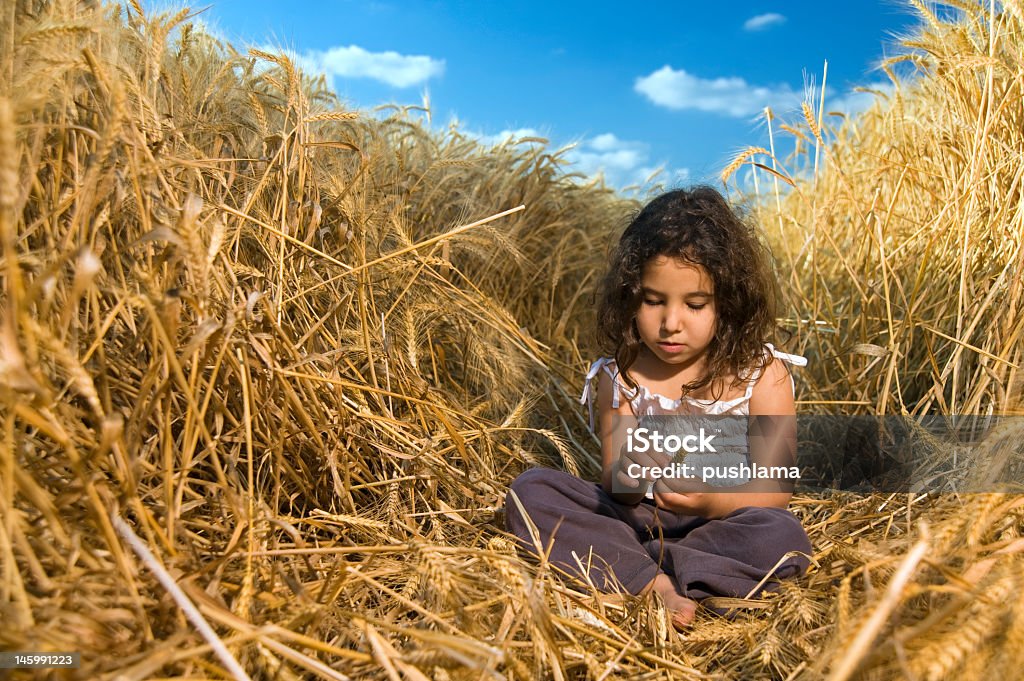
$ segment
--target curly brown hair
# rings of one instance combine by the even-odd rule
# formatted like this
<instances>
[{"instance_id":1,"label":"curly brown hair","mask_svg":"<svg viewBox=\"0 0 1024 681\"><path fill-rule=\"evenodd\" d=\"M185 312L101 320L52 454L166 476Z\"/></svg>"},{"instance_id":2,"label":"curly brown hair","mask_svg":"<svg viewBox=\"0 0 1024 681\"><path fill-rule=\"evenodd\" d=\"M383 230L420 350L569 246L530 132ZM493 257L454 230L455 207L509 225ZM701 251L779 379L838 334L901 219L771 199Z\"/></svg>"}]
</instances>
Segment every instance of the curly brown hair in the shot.
<instances>
[{"instance_id":1,"label":"curly brown hair","mask_svg":"<svg viewBox=\"0 0 1024 681\"><path fill-rule=\"evenodd\" d=\"M763 370L772 360L764 351L764 344L775 336L778 293L770 252L756 229L741 218L718 191L708 186L697 186L690 189L674 190L654 198L637 214L625 230L612 254L608 271L599 288L597 323L603 352L614 357L622 377L632 389L637 387L626 371L635 361L642 347L635 321L643 296L641 282L644 267L653 257L666 256L703 267L712 279L717 316L714 340L708 350L705 375L682 386L683 394L694 393L712 384L716 377L735 376L734 383L740 383L749 378L750 372Z\"/></svg>"}]
</instances>

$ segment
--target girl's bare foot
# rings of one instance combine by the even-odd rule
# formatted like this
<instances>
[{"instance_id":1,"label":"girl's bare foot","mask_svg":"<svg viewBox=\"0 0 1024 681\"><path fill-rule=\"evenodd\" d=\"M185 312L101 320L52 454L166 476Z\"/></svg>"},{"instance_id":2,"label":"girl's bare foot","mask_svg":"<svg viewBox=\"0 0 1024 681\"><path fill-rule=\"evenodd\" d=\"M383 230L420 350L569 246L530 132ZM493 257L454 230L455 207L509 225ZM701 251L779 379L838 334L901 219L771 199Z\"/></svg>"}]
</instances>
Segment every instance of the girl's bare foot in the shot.
<instances>
[{"instance_id":1,"label":"girl's bare foot","mask_svg":"<svg viewBox=\"0 0 1024 681\"><path fill-rule=\"evenodd\" d=\"M659 574L643 592L655 591L662 597L669 615L672 625L677 629L682 630L688 628L695 617L697 603L691 599L685 597L678 593L670 577L665 574Z\"/></svg>"}]
</instances>

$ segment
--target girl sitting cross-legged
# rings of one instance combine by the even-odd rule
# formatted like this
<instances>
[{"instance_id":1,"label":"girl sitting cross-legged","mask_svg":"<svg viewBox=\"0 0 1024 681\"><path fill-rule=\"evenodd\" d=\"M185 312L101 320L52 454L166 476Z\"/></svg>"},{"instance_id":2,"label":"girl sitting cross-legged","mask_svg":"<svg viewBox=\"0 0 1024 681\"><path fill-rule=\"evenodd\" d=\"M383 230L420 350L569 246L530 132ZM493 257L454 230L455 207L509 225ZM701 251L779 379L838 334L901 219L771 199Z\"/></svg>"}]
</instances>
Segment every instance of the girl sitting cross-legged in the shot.
<instances>
[{"instance_id":1,"label":"girl sitting cross-legged","mask_svg":"<svg viewBox=\"0 0 1024 681\"><path fill-rule=\"evenodd\" d=\"M603 465L602 483L594 484L557 470L532 468L513 481L506 507L508 527L526 550L536 551L529 524L534 525L550 562L573 575L585 576L604 591L620 585L632 594L660 593L677 628L692 621L698 600L711 596L745 597L775 580L797 576L806 569L811 547L805 531L787 508L793 486L778 478L762 479L751 470L794 471L796 431L793 382L785 363L806 364L803 358L781 353L770 344L776 323L775 285L768 252L755 230L742 221L718 192L705 186L662 194L643 208L621 236L600 292L597 325L608 356L593 362L583 395L593 414L591 383L597 377L597 406ZM648 435L661 429L701 451L658 451L636 435L646 426ZM683 438L688 423L694 438Z\"/></svg>"}]
</instances>

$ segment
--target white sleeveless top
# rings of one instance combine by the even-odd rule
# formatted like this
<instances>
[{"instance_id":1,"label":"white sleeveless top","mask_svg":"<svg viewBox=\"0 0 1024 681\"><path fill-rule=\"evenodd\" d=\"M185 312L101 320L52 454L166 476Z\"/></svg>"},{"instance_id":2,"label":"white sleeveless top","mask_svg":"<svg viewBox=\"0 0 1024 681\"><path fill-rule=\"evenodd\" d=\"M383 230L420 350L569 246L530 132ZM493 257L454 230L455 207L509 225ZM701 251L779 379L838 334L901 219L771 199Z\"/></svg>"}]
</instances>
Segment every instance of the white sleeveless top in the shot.
<instances>
[{"instance_id":1,"label":"white sleeveless top","mask_svg":"<svg viewBox=\"0 0 1024 681\"><path fill-rule=\"evenodd\" d=\"M751 373L744 395L728 400L701 400L688 396L675 400L663 395L649 391L646 386L638 385L638 390L632 390L621 380L615 359L604 357L593 362L587 374L580 402L588 405L590 429L595 430L592 382L602 370L609 375L615 388L612 399L612 406L617 409L620 405L620 393L628 400L636 417L659 415L749 415L749 402L753 389L760 377L760 369ZM807 359L801 356L783 353L769 343L765 345L766 353L796 366L807 366Z\"/></svg>"},{"instance_id":2,"label":"white sleeveless top","mask_svg":"<svg viewBox=\"0 0 1024 681\"><path fill-rule=\"evenodd\" d=\"M761 375L761 370L754 370L746 380L747 386L743 395L729 400L701 400L687 396L675 400L660 394L651 392L646 386L638 385L637 389L630 389L621 379L615 360L611 358L601 358L593 362L588 372L580 401L588 406L590 429L595 430L592 382L602 370L611 378L613 387L612 406L617 409L621 404L620 394L627 399L636 418L642 421L644 417L677 415L690 417L711 416L749 416L749 404L753 390ZM687 462L697 466L723 466L750 462L745 419L717 419L707 424L709 432L713 426L717 436L718 453L713 455L691 454L686 456ZM764 352L795 366L806 366L807 358L778 351L770 344L766 344ZM743 484L749 480L741 478L718 479L713 478L706 481L713 486L729 486Z\"/></svg>"}]
</instances>

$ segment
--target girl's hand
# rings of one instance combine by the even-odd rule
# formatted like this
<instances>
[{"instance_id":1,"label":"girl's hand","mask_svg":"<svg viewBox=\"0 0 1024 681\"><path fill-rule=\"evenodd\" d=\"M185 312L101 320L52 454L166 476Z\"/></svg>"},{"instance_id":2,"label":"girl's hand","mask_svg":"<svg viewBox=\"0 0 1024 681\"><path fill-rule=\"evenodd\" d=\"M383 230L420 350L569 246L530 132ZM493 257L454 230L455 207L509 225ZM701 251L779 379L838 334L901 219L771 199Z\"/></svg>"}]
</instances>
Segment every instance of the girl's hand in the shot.
<instances>
[{"instance_id":1,"label":"girl's hand","mask_svg":"<svg viewBox=\"0 0 1024 681\"><path fill-rule=\"evenodd\" d=\"M744 494L727 492L699 492L681 493L663 490L668 489L659 483L655 485L654 497L656 505L660 508L682 515L697 516L712 519L724 517L733 511L744 506L750 505Z\"/></svg>"},{"instance_id":2,"label":"girl's hand","mask_svg":"<svg viewBox=\"0 0 1024 681\"><path fill-rule=\"evenodd\" d=\"M655 478L648 472L653 468L663 468L667 463L667 457L657 452L639 452L631 451L625 443L620 449L615 467L614 482L630 490L646 489L649 484L655 482Z\"/></svg>"},{"instance_id":3,"label":"girl's hand","mask_svg":"<svg viewBox=\"0 0 1024 681\"><path fill-rule=\"evenodd\" d=\"M674 481L660 481L654 485L654 499L657 507L682 515L691 515L711 518L720 502L721 493L699 491L700 487L707 490L707 486L697 481L688 485L682 485Z\"/></svg>"},{"instance_id":4,"label":"girl's hand","mask_svg":"<svg viewBox=\"0 0 1024 681\"><path fill-rule=\"evenodd\" d=\"M614 457L605 456L605 464L602 479L603 487L608 494L619 503L626 505L635 505L641 503L645 497L652 481L649 476L637 475L638 471L631 468L634 464L641 467L653 465L648 460L628 451L624 444L618 455ZM630 475L631 470L635 475Z\"/></svg>"},{"instance_id":5,"label":"girl's hand","mask_svg":"<svg viewBox=\"0 0 1024 681\"><path fill-rule=\"evenodd\" d=\"M654 499L657 507L682 515L705 516L707 511L708 495L699 492L693 493L661 492L657 491L660 485L655 485Z\"/></svg>"}]
</instances>

